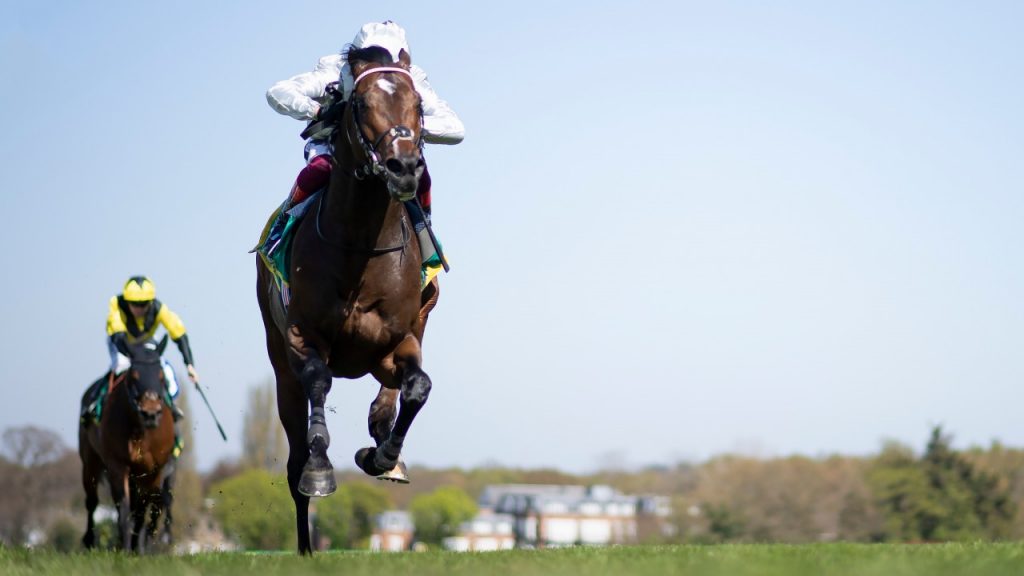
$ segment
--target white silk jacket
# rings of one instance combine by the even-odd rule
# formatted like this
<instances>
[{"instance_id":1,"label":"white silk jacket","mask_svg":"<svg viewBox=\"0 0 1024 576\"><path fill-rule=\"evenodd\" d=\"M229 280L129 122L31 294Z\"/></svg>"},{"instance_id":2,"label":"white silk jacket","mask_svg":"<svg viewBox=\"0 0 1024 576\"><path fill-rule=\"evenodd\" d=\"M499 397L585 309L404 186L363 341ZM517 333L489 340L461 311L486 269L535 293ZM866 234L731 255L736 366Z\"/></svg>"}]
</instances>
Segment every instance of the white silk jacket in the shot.
<instances>
[{"instance_id":1,"label":"white silk jacket","mask_svg":"<svg viewBox=\"0 0 1024 576\"><path fill-rule=\"evenodd\" d=\"M278 112L299 120L311 120L319 109L325 95L326 86L332 82L340 82L348 96L353 81L348 64L341 54L321 57L313 70L276 83L266 92L267 100L271 107ZM437 95L428 82L426 73L416 65L411 65L410 72L416 89L422 100L424 141L437 144L457 144L464 139L464 128L462 122L448 104Z\"/></svg>"}]
</instances>

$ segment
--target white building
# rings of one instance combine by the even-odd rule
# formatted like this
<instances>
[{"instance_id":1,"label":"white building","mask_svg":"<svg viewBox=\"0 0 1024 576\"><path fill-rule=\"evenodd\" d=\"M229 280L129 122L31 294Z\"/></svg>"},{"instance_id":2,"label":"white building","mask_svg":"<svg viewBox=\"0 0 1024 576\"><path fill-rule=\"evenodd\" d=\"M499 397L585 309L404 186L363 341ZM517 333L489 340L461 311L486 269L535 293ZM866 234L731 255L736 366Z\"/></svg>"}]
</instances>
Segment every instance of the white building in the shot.
<instances>
[{"instance_id":1,"label":"white building","mask_svg":"<svg viewBox=\"0 0 1024 576\"><path fill-rule=\"evenodd\" d=\"M449 550L458 551L484 551L507 550L515 547L515 536L513 532L514 519L511 515L483 512L470 521L462 523L456 536L447 538L443 542L444 547Z\"/></svg>"},{"instance_id":2,"label":"white building","mask_svg":"<svg viewBox=\"0 0 1024 576\"><path fill-rule=\"evenodd\" d=\"M374 519L374 530L370 537L369 548L375 551L395 552L409 550L412 544L414 529L414 525L411 515L405 511L393 510L381 513Z\"/></svg>"},{"instance_id":3,"label":"white building","mask_svg":"<svg viewBox=\"0 0 1024 576\"><path fill-rule=\"evenodd\" d=\"M509 516L513 519L513 531L517 546L537 546L602 545L637 542L638 538L638 516L663 519L670 515L667 498L656 496L637 496L625 495L608 486L546 485L512 484L487 486L481 494L479 504L482 511Z\"/></svg>"}]
</instances>

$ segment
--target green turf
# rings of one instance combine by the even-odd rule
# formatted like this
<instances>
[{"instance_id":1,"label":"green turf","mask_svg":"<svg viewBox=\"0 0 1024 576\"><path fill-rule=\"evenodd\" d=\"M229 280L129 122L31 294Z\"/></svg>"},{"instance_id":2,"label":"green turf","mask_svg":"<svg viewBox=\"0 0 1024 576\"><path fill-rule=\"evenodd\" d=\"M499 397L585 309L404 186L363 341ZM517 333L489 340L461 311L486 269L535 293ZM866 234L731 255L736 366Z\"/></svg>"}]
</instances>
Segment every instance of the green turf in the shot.
<instances>
[{"instance_id":1,"label":"green turf","mask_svg":"<svg viewBox=\"0 0 1024 576\"><path fill-rule=\"evenodd\" d=\"M218 575L318 575L339 574L361 576L521 575L530 576L569 574L602 575L623 574L643 576L684 575L854 576L951 575L1024 575L1024 543L1004 544L876 545L836 544L800 545L745 545L589 548L481 553L458 553L438 552L387 554L360 552L323 553L307 559L288 554L221 553L190 556L161 556L137 557L108 552L64 555L43 551L0 550L0 575L13 576L34 574L111 575L173 574Z\"/></svg>"}]
</instances>

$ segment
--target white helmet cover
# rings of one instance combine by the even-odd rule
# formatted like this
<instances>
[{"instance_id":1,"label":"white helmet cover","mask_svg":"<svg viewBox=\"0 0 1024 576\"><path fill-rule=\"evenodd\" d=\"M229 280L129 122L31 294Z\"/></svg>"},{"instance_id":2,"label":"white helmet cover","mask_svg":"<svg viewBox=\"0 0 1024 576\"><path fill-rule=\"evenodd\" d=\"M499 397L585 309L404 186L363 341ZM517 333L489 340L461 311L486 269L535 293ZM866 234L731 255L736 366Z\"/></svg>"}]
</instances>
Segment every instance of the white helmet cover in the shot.
<instances>
[{"instance_id":1,"label":"white helmet cover","mask_svg":"<svg viewBox=\"0 0 1024 576\"><path fill-rule=\"evenodd\" d=\"M364 24L351 43L352 47L358 49L374 46L378 46L387 50L395 63L399 62L399 53L404 49L408 55L411 52L407 43L405 30L390 20L383 22L375 22ZM352 75L346 63L343 67L341 75L345 97L349 95L354 88Z\"/></svg>"}]
</instances>

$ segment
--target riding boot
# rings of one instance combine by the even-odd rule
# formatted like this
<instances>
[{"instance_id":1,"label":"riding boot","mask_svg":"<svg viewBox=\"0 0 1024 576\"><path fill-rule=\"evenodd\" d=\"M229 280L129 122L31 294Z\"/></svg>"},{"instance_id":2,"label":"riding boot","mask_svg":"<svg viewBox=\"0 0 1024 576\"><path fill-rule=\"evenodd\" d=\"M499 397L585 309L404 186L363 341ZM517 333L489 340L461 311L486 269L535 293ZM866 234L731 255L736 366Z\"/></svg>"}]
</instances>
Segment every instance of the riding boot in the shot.
<instances>
[{"instance_id":1,"label":"riding boot","mask_svg":"<svg viewBox=\"0 0 1024 576\"><path fill-rule=\"evenodd\" d=\"M415 201L406 201L406 205L408 213L412 222L414 231L418 238L421 255L421 263L424 269L439 268L443 267L440 256L428 229L428 225L430 221L429 211Z\"/></svg>"},{"instance_id":2,"label":"riding boot","mask_svg":"<svg viewBox=\"0 0 1024 576\"><path fill-rule=\"evenodd\" d=\"M174 446L172 450L172 456L175 460L178 458L183 450L184 446L184 442L181 434L180 425L176 417L174 425Z\"/></svg>"},{"instance_id":3,"label":"riding boot","mask_svg":"<svg viewBox=\"0 0 1024 576\"><path fill-rule=\"evenodd\" d=\"M305 199L308 195L296 182L291 189L286 199L280 208L272 224L265 243L266 249L266 253L269 257L279 245L289 218L287 212L300 201Z\"/></svg>"},{"instance_id":4,"label":"riding boot","mask_svg":"<svg viewBox=\"0 0 1024 576\"><path fill-rule=\"evenodd\" d=\"M185 415L183 411L172 401L171 405L171 409L174 422L176 423L184 419Z\"/></svg>"}]
</instances>

